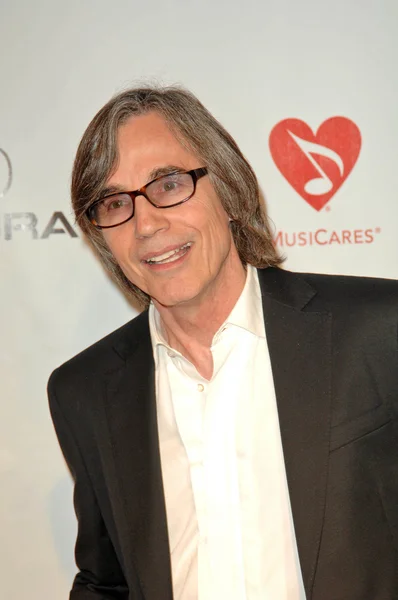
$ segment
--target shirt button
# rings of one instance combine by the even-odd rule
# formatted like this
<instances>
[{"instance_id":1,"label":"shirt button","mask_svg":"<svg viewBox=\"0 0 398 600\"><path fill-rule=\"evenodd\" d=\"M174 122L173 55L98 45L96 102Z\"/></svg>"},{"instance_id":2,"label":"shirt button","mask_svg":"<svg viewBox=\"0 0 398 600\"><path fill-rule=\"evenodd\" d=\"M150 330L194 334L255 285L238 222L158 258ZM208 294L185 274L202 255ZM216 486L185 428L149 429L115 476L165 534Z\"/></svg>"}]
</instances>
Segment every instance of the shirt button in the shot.
<instances>
[{"instance_id":1,"label":"shirt button","mask_svg":"<svg viewBox=\"0 0 398 600\"><path fill-rule=\"evenodd\" d=\"M204 385L200 383L197 386L197 388L199 392L203 392L204 390Z\"/></svg>"}]
</instances>

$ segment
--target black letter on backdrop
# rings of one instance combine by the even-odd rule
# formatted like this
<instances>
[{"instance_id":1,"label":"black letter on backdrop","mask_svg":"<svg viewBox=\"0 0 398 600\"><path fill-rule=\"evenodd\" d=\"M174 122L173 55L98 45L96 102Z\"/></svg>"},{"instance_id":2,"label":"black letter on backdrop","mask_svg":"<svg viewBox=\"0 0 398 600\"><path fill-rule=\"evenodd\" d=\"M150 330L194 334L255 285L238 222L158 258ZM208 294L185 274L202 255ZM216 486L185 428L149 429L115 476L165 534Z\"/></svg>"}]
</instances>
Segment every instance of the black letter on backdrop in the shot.
<instances>
[{"instance_id":1,"label":"black letter on backdrop","mask_svg":"<svg viewBox=\"0 0 398 600\"><path fill-rule=\"evenodd\" d=\"M70 236L70 237L74 238L78 237L77 233L73 229L63 213L59 211L58 212L54 212L51 218L42 235L41 234L41 239L46 239L52 234L64 234L67 232ZM53 227L57 221L60 220L64 228L59 228Z\"/></svg>"},{"instance_id":2,"label":"black letter on backdrop","mask_svg":"<svg viewBox=\"0 0 398 600\"><path fill-rule=\"evenodd\" d=\"M15 231L31 232L32 236L32 239L37 239L38 235L36 227L37 223L37 218L35 214L30 212L24 212L20 213L6 213L4 216L4 236L5 240L12 240L12 232ZM13 222L14 219L24 219L24 222L14 223Z\"/></svg>"}]
</instances>

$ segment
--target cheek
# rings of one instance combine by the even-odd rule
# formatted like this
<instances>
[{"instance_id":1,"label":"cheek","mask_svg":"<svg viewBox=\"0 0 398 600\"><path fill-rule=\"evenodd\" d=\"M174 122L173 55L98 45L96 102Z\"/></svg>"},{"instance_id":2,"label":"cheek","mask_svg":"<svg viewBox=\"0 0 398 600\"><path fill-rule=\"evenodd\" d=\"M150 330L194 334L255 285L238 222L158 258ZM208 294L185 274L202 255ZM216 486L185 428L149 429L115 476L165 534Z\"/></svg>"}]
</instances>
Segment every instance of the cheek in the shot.
<instances>
[{"instance_id":1,"label":"cheek","mask_svg":"<svg viewBox=\"0 0 398 600\"><path fill-rule=\"evenodd\" d=\"M210 196L209 198L198 198L194 218L192 222L196 228L200 230L203 234L207 233L217 238L221 238L229 232L229 217L218 198L214 196Z\"/></svg>"},{"instance_id":2,"label":"cheek","mask_svg":"<svg viewBox=\"0 0 398 600\"><path fill-rule=\"evenodd\" d=\"M218 207L212 214L208 221L208 230L211 243L216 243L218 247L222 247L229 246L231 241L231 236L229 224L229 220L228 216L225 212L222 207Z\"/></svg>"},{"instance_id":3,"label":"cheek","mask_svg":"<svg viewBox=\"0 0 398 600\"><path fill-rule=\"evenodd\" d=\"M122 229L118 231L109 230L104 232L104 239L111 253L124 272L126 272L126 269L131 269L134 265L134 270L139 269L139 264L133 265L131 258L134 256L133 237L131 232L123 231Z\"/></svg>"},{"instance_id":4,"label":"cheek","mask_svg":"<svg viewBox=\"0 0 398 600\"><path fill-rule=\"evenodd\" d=\"M218 269L221 263L225 261L232 247L233 241L229 226L228 217L220 212L207 219L201 230L201 234L202 250L201 254L202 268L206 268L210 273Z\"/></svg>"}]
</instances>

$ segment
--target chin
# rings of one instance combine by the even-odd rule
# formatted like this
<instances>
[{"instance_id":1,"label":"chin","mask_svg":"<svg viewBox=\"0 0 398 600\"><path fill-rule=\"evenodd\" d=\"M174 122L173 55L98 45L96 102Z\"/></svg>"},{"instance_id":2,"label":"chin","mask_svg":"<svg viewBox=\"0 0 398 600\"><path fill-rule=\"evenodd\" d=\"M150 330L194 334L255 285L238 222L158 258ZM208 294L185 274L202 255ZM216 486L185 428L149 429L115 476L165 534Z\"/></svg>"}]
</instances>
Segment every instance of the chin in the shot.
<instances>
[{"instance_id":1,"label":"chin","mask_svg":"<svg viewBox=\"0 0 398 600\"><path fill-rule=\"evenodd\" d=\"M166 291L165 289L159 290L154 295L150 294L153 300L154 300L163 306L169 308L194 301L197 296L199 295L200 291L197 286L188 287L188 286L175 285L176 286L171 286Z\"/></svg>"}]
</instances>

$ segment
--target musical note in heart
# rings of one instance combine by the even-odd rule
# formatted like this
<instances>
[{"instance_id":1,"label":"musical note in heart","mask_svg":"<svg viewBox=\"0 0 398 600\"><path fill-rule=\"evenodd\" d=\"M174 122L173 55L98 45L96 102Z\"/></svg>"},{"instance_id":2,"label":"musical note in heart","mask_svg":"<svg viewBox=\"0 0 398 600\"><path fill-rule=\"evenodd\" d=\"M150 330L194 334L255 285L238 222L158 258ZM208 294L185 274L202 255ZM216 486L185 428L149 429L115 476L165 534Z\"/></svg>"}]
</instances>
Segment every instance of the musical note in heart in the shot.
<instances>
[{"instance_id":1,"label":"musical note in heart","mask_svg":"<svg viewBox=\"0 0 398 600\"><path fill-rule=\"evenodd\" d=\"M291 136L321 176L311 179L304 184L304 189L308 194L315 195L322 195L328 193L333 187L333 183L315 160L312 155L313 154L326 157L335 162L339 168L341 176L344 174L344 164L340 156L332 150L326 147L303 139L288 130L289 135Z\"/></svg>"},{"instance_id":2,"label":"musical note in heart","mask_svg":"<svg viewBox=\"0 0 398 600\"><path fill-rule=\"evenodd\" d=\"M341 186L350 173L357 160L361 145L361 135L357 126L350 120L344 117L334 117L325 121L320 127L315 135L306 123L297 119L287 119L278 123L271 132L269 140L270 150L275 163L282 174L297 192L316 210L320 211Z\"/></svg>"}]
</instances>

